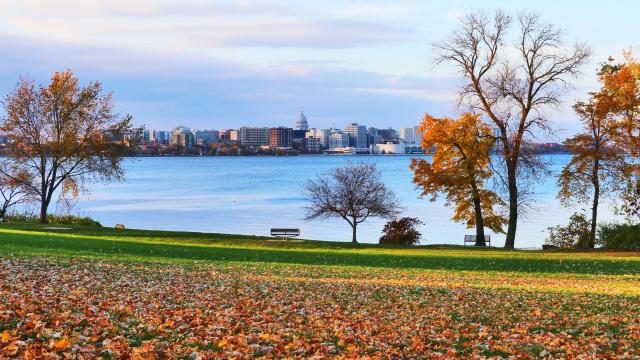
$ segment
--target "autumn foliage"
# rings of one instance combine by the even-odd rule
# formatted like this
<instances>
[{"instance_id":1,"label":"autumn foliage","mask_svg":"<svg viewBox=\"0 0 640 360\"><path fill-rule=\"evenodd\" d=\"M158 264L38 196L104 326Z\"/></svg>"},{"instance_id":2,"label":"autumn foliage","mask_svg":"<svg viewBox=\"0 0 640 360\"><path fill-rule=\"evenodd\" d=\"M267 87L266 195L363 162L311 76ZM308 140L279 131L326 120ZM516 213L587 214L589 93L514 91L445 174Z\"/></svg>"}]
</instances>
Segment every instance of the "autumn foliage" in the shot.
<instances>
[{"instance_id":1,"label":"autumn foliage","mask_svg":"<svg viewBox=\"0 0 640 360\"><path fill-rule=\"evenodd\" d=\"M433 202L439 194L445 194L447 205L453 205L455 209L453 220L457 222L464 222L469 227L476 227L477 245L484 245L484 227L488 228L496 232L503 232L503 227L507 221L495 208L505 204L498 195L485 187L485 181L492 176L490 164L490 150L494 143L490 127L481 121L479 115L467 114L462 115L459 119L435 118L426 114L419 129L423 133L422 148L430 150L433 156L431 162L425 159L413 159L410 166L414 172L413 181L421 191L422 196L430 195Z\"/></svg>"},{"instance_id":2,"label":"autumn foliage","mask_svg":"<svg viewBox=\"0 0 640 360\"><path fill-rule=\"evenodd\" d=\"M7 155L8 166L0 167L2 175L16 181L31 193L40 204L40 221L46 224L49 206L58 194L67 199L76 198L86 182L92 180L97 181L120 180L124 174L121 163L124 154L112 137L121 136L130 129L131 116L120 116L114 112L111 94L103 94L101 82L91 82L85 86L81 86L79 80L71 71L55 72L48 84L38 86L32 81L22 78L11 93L5 97L3 102L5 113L0 124L0 131L10 139ZM13 175L14 169L20 174L29 174L25 179Z\"/></svg>"},{"instance_id":3,"label":"autumn foliage","mask_svg":"<svg viewBox=\"0 0 640 360\"><path fill-rule=\"evenodd\" d=\"M554 359L637 358L640 354L640 325L638 296L621 296L626 291L638 295L638 276L584 276L573 274L509 273L478 271L419 271L415 269L277 265L229 262L225 264L196 262L188 265L74 260L55 260L44 258L3 258L0 264L0 358L39 359L248 359L263 358L292 359L313 358L371 359L544 358ZM571 260L565 262L570 271Z\"/></svg>"},{"instance_id":4,"label":"autumn foliage","mask_svg":"<svg viewBox=\"0 0 640 360\"><path fill-rule=\"evenodd\" d=\"M558 179L559 191L558 197L566 206L576 202L591 202L591 226L588 247L595 247L596 228L600 198L616 196L625 190L625 185L640 169L635 159L640 155L638 151L640 123L640 80L635 63L615 64L611 62L602 67L599 78L602 86L599 91L590 93L588 101L576 103L573 108L583 123L583 131L563 143L572 154L572 158L562 171Z\"/></svg>"}]
</instances>

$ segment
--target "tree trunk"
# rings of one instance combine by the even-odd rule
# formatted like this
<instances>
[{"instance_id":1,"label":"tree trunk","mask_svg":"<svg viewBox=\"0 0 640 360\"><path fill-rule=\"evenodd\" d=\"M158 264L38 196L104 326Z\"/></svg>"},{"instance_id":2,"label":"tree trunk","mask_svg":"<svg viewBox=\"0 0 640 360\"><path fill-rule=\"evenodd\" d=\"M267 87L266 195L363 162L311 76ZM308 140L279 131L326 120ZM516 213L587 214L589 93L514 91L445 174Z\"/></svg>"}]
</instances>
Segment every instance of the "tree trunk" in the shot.
<instances>
[{"instance_id":1,"label":"tree trunk","mask_svg":"<svg viewBox=\"0 0 640 360\"><path fill-rule=\"evenodd\" d=\"M589 241L587 245L588 248L595 248L595 242L597 222L597 215L598 211L600 188L599 181L597 174L599 172L597 160L594 168L594 172L596 176L593 181L594 187L594 195L592 207L591 226L589 237Z\"/></svg>"},{"instance_id":2,"label":"tree trunk","mask_svg":"<svg viewBox=\"0 0 640 360\"><path fill-rule=\"evenodd\" d=\"M474 184L472 184L473 192L473 199L475 215L476 229L476 239L475 246L486 246L485 236L484 231L484 223L482 213L481 204L478 192L477 186Z\"/></svg>"},{"instance_id":3,"label":"tree trunk","mask_svg":"<svg viewBox=\"0 0 640 360\"><path fill-rule=\"evenodd\" d=\"M48 223L47 216L47 211L49 203L48 202L43 200L41 203L40 212L40 219L39 217L40 224L46 224Z\"/></svg>"},{"instance_id":4,"label":"tree trunk","mask_svg":"<svg viewBox=\"0 0 640 360\"><path fill-rule=\"evenodd\" d=\"M515 238L517 226L518 214L518 201L517 178L515 167L510 161L507 162L508 172L508 180L509 202L509 214L508 225L505 243L504 247L508 249L514 249L515 245Z\"/></svg>"},{"instance_id":5,"label":"tree trunk","mask_svg":"<svg viewBox=\"0 0 640 360\"><path fill-rule=\"evenodd\" d=\"M354 220L354 222L352 226L352 243L355 244L357 243L357 238L356 233L357 225Z\"/></svg>"}]
</instances>

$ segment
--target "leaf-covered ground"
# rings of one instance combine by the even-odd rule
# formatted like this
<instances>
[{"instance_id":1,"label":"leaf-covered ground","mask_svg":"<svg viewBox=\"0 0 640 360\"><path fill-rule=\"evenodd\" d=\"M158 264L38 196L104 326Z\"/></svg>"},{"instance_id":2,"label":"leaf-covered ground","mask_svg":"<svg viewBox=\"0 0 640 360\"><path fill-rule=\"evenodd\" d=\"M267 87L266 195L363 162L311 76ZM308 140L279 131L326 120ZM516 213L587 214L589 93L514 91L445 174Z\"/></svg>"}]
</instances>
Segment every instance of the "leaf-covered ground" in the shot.
<instances>
[{"instance_id":1,"label":"leaf-covered ground","mask_svg":"<svg viewBox=\"0 0 640 360\"><path fill-rule=\"evenodd\" d=\"M411 269L252 263L198 262L190 264L178 263L119 262L90 259L32 257L4 255L0 260L0 358L204 358L440 358L514 357L519 358L640 358L640 280L637 275L550 274Z\"/></svg>"}]
</instances>

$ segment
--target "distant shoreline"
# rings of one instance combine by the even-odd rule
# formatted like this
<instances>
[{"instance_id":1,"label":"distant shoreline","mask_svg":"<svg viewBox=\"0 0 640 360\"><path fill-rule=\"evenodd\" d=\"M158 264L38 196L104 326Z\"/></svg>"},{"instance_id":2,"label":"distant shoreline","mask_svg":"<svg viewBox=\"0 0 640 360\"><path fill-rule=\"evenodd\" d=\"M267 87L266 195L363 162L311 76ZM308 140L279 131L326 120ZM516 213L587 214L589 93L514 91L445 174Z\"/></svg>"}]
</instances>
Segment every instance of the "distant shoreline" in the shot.
<instances>
[{"instance_id":1,"label":"distant shoreline","mask_svg":"<svg viewBox=\"0 0 640 360\"><path fill-rule=\"evenodd\" d=\"M245 154L223 155L207 155L185 154L170 154L156 155L142 154L126 155L125 158L207 158L224 157L222 158L231 157L235 158L238 157L265 157L270 158L279 157L343 157L347 158L354 157L404 157L427 156L431 156L430 154L418 153L411 154L293 154L283 155L261 154ZM539 152L538 155L569 155L569 152Z\"/></svg>"}]
</instances>

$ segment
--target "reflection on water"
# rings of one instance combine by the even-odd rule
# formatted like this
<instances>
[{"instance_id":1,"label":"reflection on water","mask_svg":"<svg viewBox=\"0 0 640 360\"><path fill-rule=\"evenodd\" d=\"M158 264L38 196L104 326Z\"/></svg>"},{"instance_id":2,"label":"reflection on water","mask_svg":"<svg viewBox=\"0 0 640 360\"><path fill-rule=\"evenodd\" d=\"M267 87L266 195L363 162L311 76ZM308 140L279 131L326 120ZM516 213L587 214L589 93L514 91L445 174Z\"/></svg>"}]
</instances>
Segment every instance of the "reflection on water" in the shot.
<instances>
[{"instance_id":1,"label":"reflection on water","mask_svg":"<svg viewBox=\"0 0 640 360\"><path fill-rule=\"evenodd\" d=\"M303 221L305 201L301 191L307 179L350 161L376 162L387 185L396 192L405 209L404 215L421 218L426 225L420 229L426 243L443 243L462 244L464 234L474 233L463 225L450 222L452 210L444 206L442 201L431 202L427 199L419 199L417 191L411 182L410 156L298 156L294 157L224 157L182 158L178 157L129 159L125 162L126 182L90 185L90 194L78 203L79 211L95 218L108 227L120 222L131 228L178 230L268 235L270 227L298 227L302 229L302 237L312 239L349 241L351 236L348 224L342 220ZM564 209L555 198L557 190L554 177L549 177L535 189L537 196L536 209L519 222L516 246L521 247L540 246L546 236L546 227L567 222L570 214L579 209ZM377 242L385 220L372 219L358 228L360 242ZM549 155L547 158L556 172L569 160L568 155ZM611 207L604 206L601 212L603 221L614 220ZM497 234L495 244L502 245L505 236Z\"/></svg>"}]
</instances>

